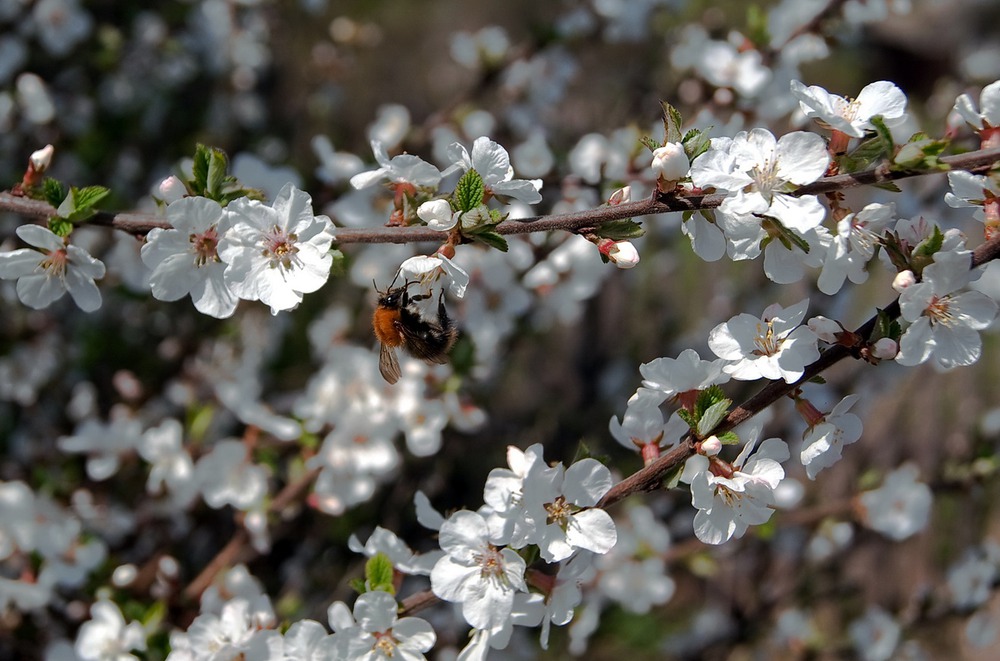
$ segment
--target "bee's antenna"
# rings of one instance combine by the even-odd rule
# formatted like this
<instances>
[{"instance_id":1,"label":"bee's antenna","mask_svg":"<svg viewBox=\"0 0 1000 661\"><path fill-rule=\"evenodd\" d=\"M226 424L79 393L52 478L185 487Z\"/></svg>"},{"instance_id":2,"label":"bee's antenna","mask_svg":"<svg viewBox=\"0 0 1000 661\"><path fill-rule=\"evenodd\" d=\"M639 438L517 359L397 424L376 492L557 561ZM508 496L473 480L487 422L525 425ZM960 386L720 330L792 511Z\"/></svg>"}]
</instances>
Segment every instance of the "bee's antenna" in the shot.
<instances>
[{"instance_id":1,"label":"bee's antenna","mask_svg":"<svg viewBox=\"0 0 1000 661\"><path fill-rule=\"evenodd\" d=\"M398 269L390 285L389 289L393 289L392 288L398 278L400 272Z\"/></svg>"}]
</instances>

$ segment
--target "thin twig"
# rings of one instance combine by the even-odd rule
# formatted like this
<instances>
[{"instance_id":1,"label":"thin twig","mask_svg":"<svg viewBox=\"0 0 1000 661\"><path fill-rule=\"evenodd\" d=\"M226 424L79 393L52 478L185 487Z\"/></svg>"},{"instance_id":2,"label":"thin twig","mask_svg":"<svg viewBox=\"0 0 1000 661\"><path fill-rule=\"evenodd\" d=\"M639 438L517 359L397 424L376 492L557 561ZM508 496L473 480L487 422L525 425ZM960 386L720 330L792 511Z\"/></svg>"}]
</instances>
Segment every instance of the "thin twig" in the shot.
<instances>
[{"instance_id":1,"label":"thin twig","mask_svg":"<svg viewBox=\"0 0 1000 661\"><path fill-rule=\"evenodd\" d=\"M504 221L495 229L499 234L508 235L560 230L573 232L615 220L672 212L716 208L725 199L725 195L682 195L674 193L661 194L651 199L577 212ZM819 194L857 186L884 183L917 176L940 173L940 170L891 170L886 163L867 171L825 177L796 190L793 195ZM421 226L399 227L382 226L369 228L335 228L337 244L370 243L393 243L442 242L446 234ZM171 228L159 215L144 213L121 213L99 212L88 224L108 226L136 235L142 235L154 228ZM989 167L1000 159L1000 147L943 157L939 160L955 170L975 171ZM9 211L29 218L46 219L56 212L45 202L23 198L0 192L0 211Z\"/></svg>"}]
</instances>

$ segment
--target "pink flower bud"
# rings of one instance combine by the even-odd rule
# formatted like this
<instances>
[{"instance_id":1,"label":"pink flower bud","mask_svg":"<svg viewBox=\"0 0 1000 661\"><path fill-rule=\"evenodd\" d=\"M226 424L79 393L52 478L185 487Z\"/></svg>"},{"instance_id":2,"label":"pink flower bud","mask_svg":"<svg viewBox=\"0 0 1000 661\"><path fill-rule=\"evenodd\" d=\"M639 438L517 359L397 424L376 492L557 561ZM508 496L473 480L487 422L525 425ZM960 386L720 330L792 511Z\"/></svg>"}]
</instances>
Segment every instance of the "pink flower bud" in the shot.
<instances>
[{"instance_id":1,"label":"pink flower bud","mask_svg":"<svg viewBox=\"0 0 1000 661\"><path fill-rule=\"evenodd\" d=\"M163 201L169 204L182 198L186 195L186 189L184 183L177 177L172 175L160 182L157 189L159 196Z\"/></svg>"},{"instance_id":2,"label":"pink flower bud","mask_svg":"<svg viewBox=\"0 0 1000 661\"><path fill-rule=\"evenodd\" d=\"M814 332L820 340L833 344L838 342L836 335L844 330L839 322L820 316L816 316L807 322L808 328Z\"/></svg>"},{"instance_id":3,"label":"pink flower bud","mask_svg":"<svg viewBox=\"0 0 1000 661\"><path fill-rule=\"evenodd\" d=\"M871 355L880 359L892 359L898 354L898 343L890 338L881 338L872 345Z\"/></svg>"},{"instance_id":4,"label":"pink flower bud","mask_svg":"<svg viewBox=\"0 0 1000 661\"><path fill-rule=\"evenodd\" d=\"M898 273L895 277L892 283L892 288L899 293L900 293L912 285L916 283L916 279L912 271L908 270L905 270Z\"/></svg>"},{"instance_id":5,"label":"pink flower bud","mask_svg":"<svg viewBox=\"0 0 1000 661\"><path fill-rule=\"evenodd\" d=\"M608 205L617 205L631 201L631 186L625 186L614 191L608 199Z\"/></svg>"},{"instance_id":6,"label":"pink flower bud","mask_svg":"<svg viewBox=\"0 0 1000 661\"><path fill-rule=\"evenodd\" d=\"M700 449L699 453L706 456L717 456L723 447L721 440L717 436L713 435L700 443Z\"/></svg>"}]
</instances>

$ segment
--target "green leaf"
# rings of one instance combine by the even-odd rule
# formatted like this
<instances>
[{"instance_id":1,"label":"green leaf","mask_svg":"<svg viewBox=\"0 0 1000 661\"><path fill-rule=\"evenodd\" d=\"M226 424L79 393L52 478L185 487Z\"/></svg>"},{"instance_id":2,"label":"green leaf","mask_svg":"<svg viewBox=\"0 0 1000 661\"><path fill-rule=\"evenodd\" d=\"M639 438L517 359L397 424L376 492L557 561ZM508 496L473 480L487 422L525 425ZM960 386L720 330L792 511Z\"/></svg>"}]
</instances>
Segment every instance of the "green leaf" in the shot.
<instances>
[{"instance_id":1,"label":"green leaf","mask_svg":"<svg viewBox=\"0 0 1000 661\"><path fill-rule=\"evenodd\" d=\"M768 232L768 236L764 241L769 243L768 239L778 239L786 249L791 250L793 246L797 247L804 252L808 254L810 251L810 245L803 237L785 227L778 219L767 216L761 226Z\"/></svg>"},{"instance_id":2,"label":"green leaf","mask_svg":"<svg viewBox=\"0 0 1000 661\"><path fill-rule=\"evenodd\" d=\"M482 178L474 169L469 169L460 179L457 184L453 196L453 203L457 210L464 212L470 211L483 204L483 199L485 194L485 190Z\"/></svg>"},{"instance_id":3,"label":"green leaf","mask_svg":"<svg viewBox=\"0 0 1000 661\"><path fill-rule=\"evenodd\" d=\"M891 132L885 123L882 115L876 115L870 119L870 123L874 126L877 138L880 144L882 153L886 158L891 158L895 151L895 147Z\"/></svg>"},{"instance_id":4,"label":"green leaf","mask_svg":"<svg viewBox=\"0 0 1000 661\"><path fill-rule=\"evenodd\" d=\"M366 588L365 581L360 578L354 578L349 581L349 586L359 594L363 594L367 591Z\"/></svg>"},{"instance_id":5,"label":"green leaf","mask_svg":"<svg viewBox=\"0 0 1000 661\"><path fill-rule=\"evenodd\" d=\"M67 194L62 183L55 179L50 177L46 177L41 186L41 198L48 202L53 208L58 207L65 198Z\"/></svg>"},{"instance_id":6,"label":"green leaf","mask_svg":"<svg viewBox=\"0 0 1000 661\"><path fill-rule=\"evenodd\" d=\"M192 167L192 177L190 182L192 190L196 195L204 195L207 190L207 186L210 158L211 160L211 150L208 146L199 143L196 147Z\"/></svg>"},{"instance_id":7,"label":"green leaf","mask_svg":"<svg viewBox=\"0 0 1000 661\"><path fill-rule=\"evenodd\" d=\"M902 146L893 160L894 169L929 169L950 170L949 166L940 162L938 158L948 145L949 141L932 139L921 132L913 135L908 142Z\"/></svg>"},{"instance_id":8,"label":"green leaf","mask_svg":"<svg viewBox=\"0 0 1000 661\"><path fill-rule=\"evenodd\" d=\"M62 238L69 236L72 231L74 226L72 222L58 216L53 216L48 219L48 229L58 236Z\"/></svg>"},{"instance_id":9,"label":"green leaf","mask_svg":"<svg viewBox=\"0 0 1000 661\"><path fill-rule=\"evenodd\" d=\"M913 252L913 257L930 256L942 249L944 236L939 227L935 225L932 235L923 240L916 248Z\"/></svg>"},{"instance_id":10,"label":"green leaf","mask_svg":"<svg viewBox=\"0 0 1000 661\"><path fill-rule=\"evenodd\" d=\"M71 189L71 193L75 190L76 194L76 205L78 210L91 209L111 192L108 188L100 186L91 186L81 189Z\"/></svg>"},{"instance_id":11,"label":"green leaf","mask_svg":"<svg viewBox=\"0 0 1000 661\"><path fill-rule=\"evenodd\" d=\"M680 481L681 476L683 473L684 464L683 462L666 473L663 479L663 484L665 489L672 489L677 487Z\"/></svg>"},{"instance_id":12,"label":"green leaf","mask_svg":"<svg viewBox=\"0 0 1000 661\"><path fill-rule=\"evenodd\" d=\"M729 407L732 402L728 399L724 399L708 407L702 415L698 423L697 431L700 437L704 437L710 433L726 415Z\"/></svg>"},{"instance_id":13,"label":"green leaf","mask_svg":"<svg viewBox=\"0 0 1000 661\"><path fill-rule=\"evenodd\" d=\"M80 189L71 186L69 193L57 208L57 215L62 218L76 225L85 221L96 213L95 205L106 197L111 192L107 188L100 186L91 186Z\"/></svg>"},{"instance_id":14,"label":"green leaf","mask_svg":"<svg viewBox=\"0 0 1000 661\"><path fill-rule=\"evenodd\" d=\"M683 136L682 143L686 154L691 162L710 148L710 141L709 132L711 127L703 131L695 129L690 130Z\"/></svg>"},{"instance_id":15,"label":"green leaf","mask_svg":"<svg viewBox=\"0 0 1000 661\"><path fill-rule=\"evenodd\" d=\"M365 567L365 585L368 591L384 591L395 595L395 589L393 585L393 577L394 569L391 561L386 554L379 552L367 561Z\"/></svg>"},{"instance_id":16,"label":"green leaf","mask_svg":"<svg viewBox=\"0 0 1000 661\"><path fill-rule=\"evenodd\" d=\"M484 231L470 235L474 240L501 251L503 252L507 252L508 248L507 242L501 234L491 231Z\"/></svg>"},{"instance_id":17,"label":"green leaf","mask_svg":"<svg viewBox=\"0 0 1000 661\"><path fill-rule=\"evenodd\" d=\"M682 408L682 409L677 410L677 415L688 425L690 429L694 430L697 428L698 420L696 416L690 411L686 409Z\"/></svg>"},{"instance_id":18,"label":"green leaf","mask_svg":"<svg viewBox=\"0 0 1000 661\"><path fill-rule=\"evenodd\" d=\"M823 385L827 383L826 379L819 375L816 375L808 380L809 383L813 383L819 385Z\"/></svg>"},{"instance_id":19,"label":"green leaf","mask_svg":"<svg viewBox=\"0 0 1000 661\"><path fill-rule=\"evenodd\" d=\"M736 433L731 430L716 436L724 445L734 445L740 443L740 439Z\"/></svg>"},{"instance_id":20,"label":"green leaf","mask_svg":"<svg viewBox=\"0 0 1000 661\"><path fill-rule=\"evenodd\" d=\"M680 143L682 135L681 128L683 123L683 119L679 111L667 102L661 100L661 106L663 113L663 121L665 132L665 142L671 142Z\"/></svg>"},{"instance_id":21,"label":"green leaf","mask_svg":"<svg viewBox=\"0 0 1000 661\"><path fill-rule=\"evenodd\" d=\"M213 148L209 159L206 183L206 191L211 199L218 199L223 193L224 184L229 183L235 183L235 179L227 177L228 162L228 158L222 150Z\"/></svg>"},{"instance_id":22,"label":"green leaf","mask_svg":"<svg viewBox=\"0 0 1000 661\"><path fill-rule=\"evenodd\" d=\"M639 142L651 152L656 151L654 150L661 146L659 143L648 136L642 136Z\"/></svg>"},{"instance_id":23,"label":"green leaf","mask_svg":"<svg viewBox=\"0 0 1000 661\"><path fill-rule=\"evenodd\" d=\"M621 241L633 239L643 236L645 232L641 224L631 219L622 219L603 223L595 230L594 234L598 236L616 241Z\"/></svg>"}]
</instances>

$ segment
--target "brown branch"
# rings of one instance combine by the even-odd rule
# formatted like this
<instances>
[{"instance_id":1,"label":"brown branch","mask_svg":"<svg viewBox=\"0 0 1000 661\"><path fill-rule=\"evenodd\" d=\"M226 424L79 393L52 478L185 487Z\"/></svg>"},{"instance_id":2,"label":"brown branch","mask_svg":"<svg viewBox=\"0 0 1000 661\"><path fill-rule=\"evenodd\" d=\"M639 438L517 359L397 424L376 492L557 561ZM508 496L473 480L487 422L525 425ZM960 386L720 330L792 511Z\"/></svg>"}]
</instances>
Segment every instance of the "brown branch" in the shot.
<instances>
[{"instance_id":1,"label":"brown branch","mask_svg":"<svg viewBox=\"0 0 1000 661\"><path fill-rule=\"evenodd\" d=\"M849 349L841 345L836 345L825 350L815 362L806 367L802 377L790 385L782 380L771 381L757 393L731 411L712 433L719 434L732 429L798 388L836 363L852 355ZM694 454L694 436L686 436L677 446L650 464L624 479L613 487L596 506L607 507L635 493L655 490L661 487L664 477L672 470ZM979 246L973 252L971 268L977 267L1000 256L1000 236ZM854 332L865 339L871 336L879 319L877 315L872 317ZM882 311L891 319L897 319L900 313L898 298Z\"/></svg>"},{"instance_id":2,"label":"brown branch","mask_svg":"<svg viewBox=\"0 0 1000 661\"><path fill-rule=\"evenodd\" d=\"M238 560L245 562L256 556L257 551L247 544L249 536L245 528L239 527L229 541L199 574L182 592L185 598L196 601L212 583L217 575L234 564ZM299 497L318 476L320 469L314 469L304 474L297 480L286 485L270 503L268 509L270 513L280 513Z\"/></svg>"},{"instance_id":3,"label":"brown branch","mask_svg":"<svg viewBox=\"0 0 1000 661\"><path fill-rule=\"evenodd\" d=\"M496 229L499 234L508 235L560 230L574 232L615 220L671 212L716 208L725 199L725 195L681 195L674 193L661 193L650 199L566 214L533 217L502 222ZM421 226L399 227L382 226L369 228L335 228L337 244L441 242L446 238L446 234ZM940 173L940 170L891 170L886 163L867 171L824 177L795 191L793 195L819 194L857 186L884 183L917 176ZM155 228L171 228L160 215L144 213L120 213L100 212L88 223L111 227L140 236ZM955 170L981 171L1000 160L1000 147L943 157L939 160ZM55 209L46 203L0 192L0 211L8 211L30 218L44 219L54 215Z\"/></svg>"}]
</instances>

